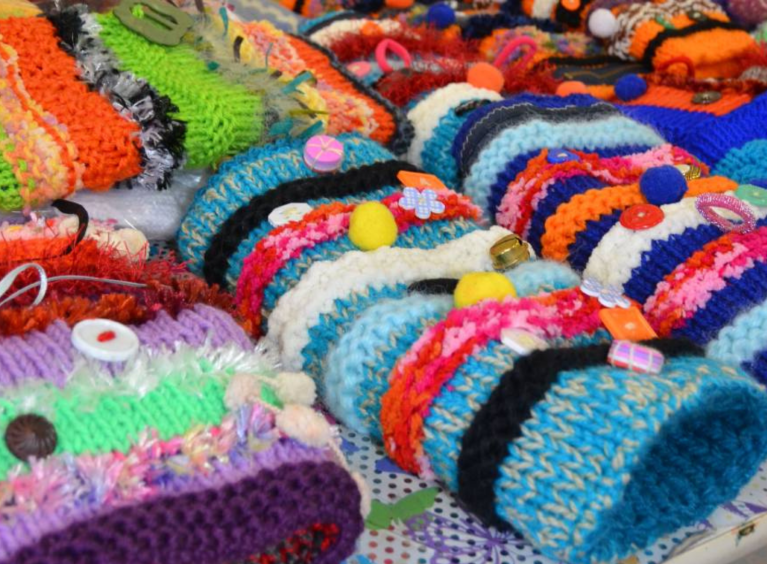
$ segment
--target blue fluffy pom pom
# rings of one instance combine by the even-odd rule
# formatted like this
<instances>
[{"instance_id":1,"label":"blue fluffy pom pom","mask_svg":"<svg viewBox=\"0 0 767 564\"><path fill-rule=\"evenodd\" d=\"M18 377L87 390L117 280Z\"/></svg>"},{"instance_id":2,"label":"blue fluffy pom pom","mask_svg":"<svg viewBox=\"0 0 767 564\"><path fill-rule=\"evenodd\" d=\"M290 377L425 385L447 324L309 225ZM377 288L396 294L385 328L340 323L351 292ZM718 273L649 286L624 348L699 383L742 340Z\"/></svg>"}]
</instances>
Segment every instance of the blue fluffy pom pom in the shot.
<instances>
[{"instance_id":1,"label":"blue fluffy pom pom","mask_svg":"<svg viewBox=\"0 0 767 564\"><path fill-rule=\"evenodd\" d=\"M428 23L435 26L439 29L444 29L455 23L456 18L454 10L448 5L444 3L439 3L431 6L428 10L426 17Z\"/></svg>"},{"instance_id":2,"label":"blue fluffy pom pom","mask_svg":"<svg viewBox=\"0 0 767 564\"><path fill-rule=\"evenodd\" d=\"M649 169L642 174L639 183L640 189L647 201L647 202L658 206L672 203L680 201L687 190L687 183L683 174L675 166L665 165Z\"/></svg>"},{"instance_id":3,"label":"blue fluffy pom pom","mask_svg":"<svg viewBox=\"0 0 767 564\"><path fill-rule=\"evenodd\" d=\"M630 74L622 77L617 81L614 88L616 96L621 100L627 102L635 99L646 93L648 87L646 81L636 74Z\"/></svg>"}]
</instances>

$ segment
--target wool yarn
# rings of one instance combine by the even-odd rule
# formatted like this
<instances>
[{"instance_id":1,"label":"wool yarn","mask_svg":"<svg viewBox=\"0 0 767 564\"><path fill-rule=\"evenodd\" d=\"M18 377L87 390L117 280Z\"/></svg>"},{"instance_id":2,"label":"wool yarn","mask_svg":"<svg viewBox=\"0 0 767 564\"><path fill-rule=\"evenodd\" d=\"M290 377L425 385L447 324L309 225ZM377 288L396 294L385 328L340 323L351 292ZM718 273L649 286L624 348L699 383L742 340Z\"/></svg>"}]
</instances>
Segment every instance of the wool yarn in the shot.
<instances>
[{"instance_id":1,"label":"wool yarn","mask_svg":"<svg viewBox=\"0 0 767 564\"><path fill-rule=\"evenodd\" d=\"M396 363L428 328L443 319L453 307L453 294L457 279L427 279L410 284L405 297L385 299L371 306L357 317L347 331L330 350L323 379L324 399L334 414L353 430L382 440L379 423L381 399L388 387L388 379ZM564 265L547 261L531 261L520 265L505 273L520 296L528 296L579 285L579 277Z\"/></svg>"},{"instance_id":2,"label":"wool yarn","mask_svg":"<svg viewBox=\"0 0 767 564\"><path fill-rule=\"evenodd\" d=\"M667 0L662 2L639 2L611 3L610 11L615 15L615 31L607 40L607 52L626 60L644 61L657 69L681 56L688 58L693 64L699 78L736 77L742 72L742 59L756 51L756 43L748 33L730 20L722 7L712 0Z\"/></svg>"},{"instance_id":3,"label":"wool yarn","mask_svg":"<svg viewBox=\"0 0 767 564\"><path fill-rule=\"evenodd\" d=\"M492 270L489 247L509 232L497 227L486 230L477 230L430 249L386 247L366 253L356 251L348 252L335 261L314 263L301 278L297 285L280 297L273 311L269 314L267 340L280 349L282 364L289 370L304 370L316 377L322 374L328 348L344 333L345 329L357 314L380 299L402 295L410 284L427 276L456 278L467 272Z\"/></svg>"},{"instance_id":4,"label":"wool yarn","mask_svg":"<svg viewBox=\"0 0 767 564\"><path fill-rule=\"evenodd\" d=\"M289 403L287 379L306 385L306 376L277 374L270 356L251 345L241 329L235 341L219 347L209 343L192 349L192 341L178 333L173 354L153 349L150 343L117 374L88 362L79 362L65 380L8 381L3 369L3 392L7 404L1 424L7 439L0 446L0 475L9 495L5 510L15 518L3 522L0 562L93 562L94 558L118 562L188 561L192 554L219 563L265 558L288 563L289 555L305 546L305 557L313 562L337 562L350 554L363 527L361 482L350 474L326 422L306 405ZM9 433L27 423L32 413L49 427L29 429L40 439L53 437L55 449L35 460L17 460L6 445L17 448ZM57 325L44 334L14 337L13 351L22 340L29 346L47 337L56 342ZM232 321L219 315L216 324L204 330L212 336ZM161 329L143 326L142 340ZM21 492L30 490L38 493L32 498ZM180 322L191 329L190 318Z\"/></svg>"},{"instance_id":5,"label":"wool yarn","mask_svg":"<svg viewBox=\"0 0 767 564\"><path fill-rule=\"evenodd\" d=\"M204 274L209 282L236 286L243 263L259 242L276 227L269 220L269 214L285 205L299 203L315 208L332 203L356 204L366 200L383 199L399 191L401 183L397 176L402 171L416 171L411 164L396 160L384 147L358 135L342 135L337 138L344 146L344 158L337 172L319 174L311 170L303 159L304 141L294 140L252 149L225 163L220 169L196 195L180 227L178 238L181 254L193 272ZM476 212L469 212L465 202L457 215L467 218L476 217ZM448 212L447 218L455 217Z\"/></svg>"},{"instance_id":6,"label":"wool yarn","mask_svg":"<svg viewBox=\"0 0 767 564\"><path fill-rule=\"evenodd\" d=\"M619 115L616 109L587 95L576 94L564 97L522 95L484 106L471 113L461 127L452 144L451 151L460 172L462 190L493 216L496 212L507 186L543 148L560 148L581 149L607 156L627 154L662 144L662 139L649 128Z\"/></svg>"},{"instance_id":7,"label":"wool yarn","mask_svg":"<svg viewBox=\"0 0 767 564\"><path fill-rule=\"evenodd\" d=\"M412 135L412 128L400 111L376 93L369 89L339 63L333 54L323 47L304 37L285 33L265 21L242 24L241 32L255 53L262 53L257 62L269 68L274 68L293 77L307 70L317 82L316 88L324 100L328 114L327 132L332 135L356 132L368 137L384 145L397 155L402 154L407 146Z\"/></svg>"}]
</instances>

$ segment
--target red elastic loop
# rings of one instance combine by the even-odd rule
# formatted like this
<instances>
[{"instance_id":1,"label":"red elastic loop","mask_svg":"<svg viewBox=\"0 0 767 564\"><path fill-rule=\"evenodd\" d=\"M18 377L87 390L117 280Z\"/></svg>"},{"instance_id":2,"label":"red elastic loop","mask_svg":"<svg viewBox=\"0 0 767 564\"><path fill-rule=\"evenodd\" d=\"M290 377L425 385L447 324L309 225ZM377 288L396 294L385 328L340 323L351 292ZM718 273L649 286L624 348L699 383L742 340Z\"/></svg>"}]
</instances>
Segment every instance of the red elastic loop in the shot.
<instances>
[{"instance_id":1,"label":"red elastic loop","mask_svg":"<svg viewBox=\"0 0 767 564\"><path fill-rule=\"evenodd\" d=\"M675 64L684 64L687 69L687 76L691 78L695 78L695 66L692 60L685 56L678 56L663 62L657 65L656 69L659 73L666 70L671 66Z\"/></svg>"},{"instance_id":2,"label":"red elastic loop","mask_svg":"<svg viewBox=\"0 0 767 564\"><path fill-rule=\"evenodd\" d=\"M530 47L515 66L526 67L538 49L537 43L531 37L520 37L509 42L494 60L493 65L500 68L514 52L525 46Z\"/></svg>"},{"instance_id":3,"label":"red elastic loop","mask_svg":"<svg viewBox=\"0 0 767 564\"><path fill-rule=\"evenodd\" d=\"M375 52L376 61L381 70L386 73L392 72L393 68L389 64L386 57L387 51L390 51L398 56L403 61L406 68L411 66L412 60L410 55L407 49L399 43L391 39L388 38L381 41L377 46Z\"/></svg>"}]
</instances>

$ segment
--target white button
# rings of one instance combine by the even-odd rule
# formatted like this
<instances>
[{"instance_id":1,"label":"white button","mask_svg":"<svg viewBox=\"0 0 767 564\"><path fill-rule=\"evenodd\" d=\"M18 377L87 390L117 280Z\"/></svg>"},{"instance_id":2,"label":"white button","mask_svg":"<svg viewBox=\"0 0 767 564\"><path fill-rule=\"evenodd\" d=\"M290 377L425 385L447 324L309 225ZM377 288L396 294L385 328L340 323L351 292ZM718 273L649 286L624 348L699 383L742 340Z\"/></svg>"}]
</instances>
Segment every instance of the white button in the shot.
<instances>
[{"instance_id":1,"label":"white button","mask_svg":"<svg viewBox=\"0 0 767 564\"><path fill-rule=\"evenodd\" d=\"M72 331L72 344L80 352L95 359L108 362L122 362L128 360L138 352L140 344L138 337L132 329L120 323L104 319L84 320L76 324Z\"/></svg>"},{"instance_id":2,"label":"white button","mask_svg":"<svg viewBox=\"0 0 767 564\"><path fill-rule=\"evenodd\" d=\"M272 210L268 217L269 223L274 227L279 227L294 221L298 221L301 219L313 209L311 206L305 203L289 203Z\"/></svg>"},{"instance_id":3,"label":"white button","mask_svg":"<svg viewBox=\"0 0 767 564\"><path fill-rule=\"evenodd\" d=\"M501 342L507 347L513 351L521 355L527 355L536 350L543 350L548 348L546 341L531 333L520 329L504 329L501 333Z\"/></svg>"}]
</instances>

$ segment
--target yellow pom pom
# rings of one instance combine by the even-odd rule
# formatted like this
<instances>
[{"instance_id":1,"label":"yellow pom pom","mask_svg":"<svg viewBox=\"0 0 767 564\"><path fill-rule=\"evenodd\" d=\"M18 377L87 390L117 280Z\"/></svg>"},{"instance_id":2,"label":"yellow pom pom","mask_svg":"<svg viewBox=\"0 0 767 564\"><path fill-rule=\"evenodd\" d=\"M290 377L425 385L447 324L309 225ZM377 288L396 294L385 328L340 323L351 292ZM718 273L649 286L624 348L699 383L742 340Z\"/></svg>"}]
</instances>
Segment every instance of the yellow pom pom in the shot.
<instances>
[{"instance_id":1,"label":"yellow pom pom","mask_svg":"<svg viewBox=\"0 0 767 564\"><path fill-rule=\"evenodd\" d=\"M395 218L389 209L379 202L367 202L357 206L352 213L350 218L349 237L352 243L361 250L370 251L385 246L390 246L397 240L398 230Z\"/></svg>"},{"instance_id":2,"label":"yellow pom pom","mask_svg":"<svg viewBox=\"0 0 767 564\"><path fill-rule=\"evenodd\" d=\"M466 307L487 299L494 299L500 301L509 296L515 297L517 294L514 286L508 278L502 274L494 272L477 272L467 274L462 277L458 283L454 292L454 301L457 308Z\"/></svg>"}]
</instances>

